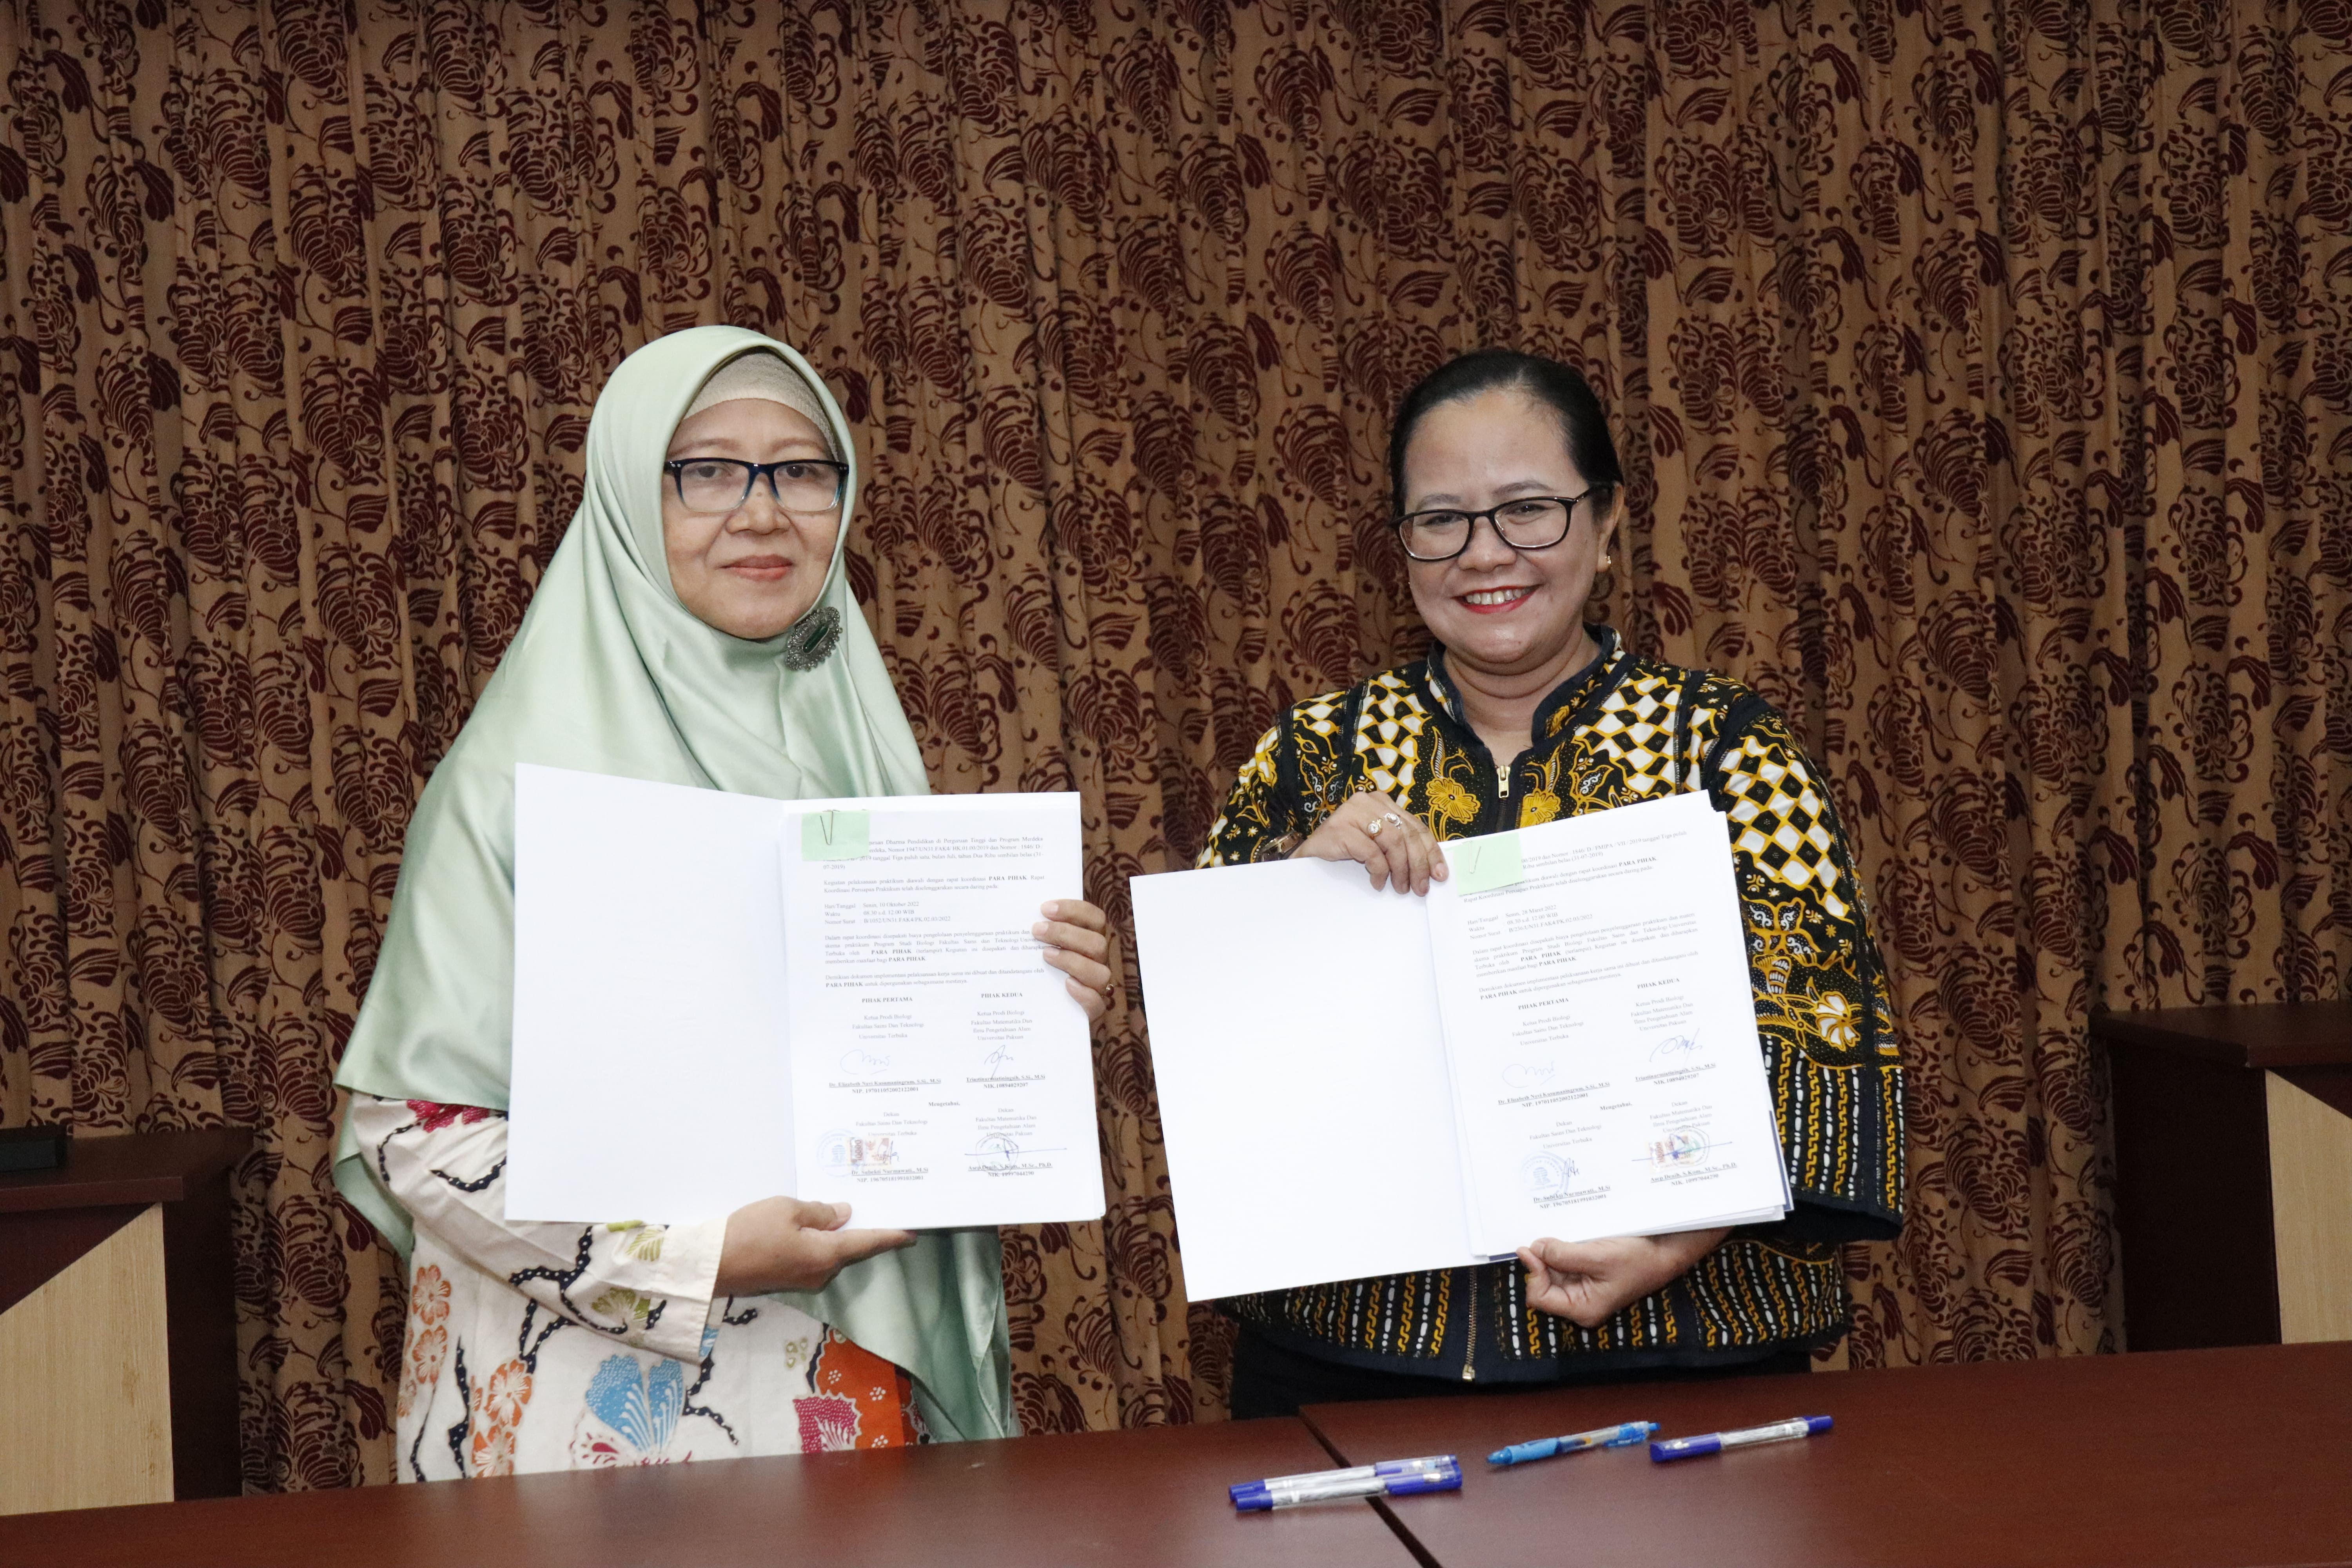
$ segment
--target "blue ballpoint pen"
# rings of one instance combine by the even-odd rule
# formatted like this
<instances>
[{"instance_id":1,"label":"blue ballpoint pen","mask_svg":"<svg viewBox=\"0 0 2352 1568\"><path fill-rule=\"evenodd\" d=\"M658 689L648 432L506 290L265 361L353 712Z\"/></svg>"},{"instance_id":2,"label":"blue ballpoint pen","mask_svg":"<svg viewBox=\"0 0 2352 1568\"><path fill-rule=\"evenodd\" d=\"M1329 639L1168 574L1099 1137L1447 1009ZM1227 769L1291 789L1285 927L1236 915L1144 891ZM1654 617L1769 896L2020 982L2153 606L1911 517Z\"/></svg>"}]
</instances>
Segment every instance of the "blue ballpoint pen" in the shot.
<instances>
[{"instance_id":1,"label":"blue ballpoint pen","mask_svg":"<svg viewBox=\"0 0 2352 1568\"><path fill-rule=\"evenodd\" d=\"M1655 1422L1636 1421L1569 1436L1544 1438L1516 1444L1496 1451L1487 1458L1490 1464L1510 1466L1589 1449L1632 1446L1659 1428Z\"/></svg>"},{"instance_id":2,"label":"blue ballpoint pen","mask_svg":"<svg viewBox=\"0 0 2352 1568\"><path fill-rule=\"evenodd\" d=\"M1834 1422L1828 1415L1797 1417L1760 1426L1654 1442L1649 1446L1653 1461L1659 1463L1718 1453L1726 1449L1799 1439L1831 1430Z\"/></svg>"},{"instance_id":3,"label":"blue ballpoint pen","mask_svg":"<svg viewBox=\"0 0 2352 1568\"><path fill-rule=\"evenodd\" d=\"M1234 1509L1244 1511L1278 1510L1315 1502L1383 1495L1398 1497L1435 1490L1458 1490L1463 1481L1455 1456L1444 1455L1381 1462L1344 1470L1303 1473L1235 1484L1228 1488Z\"/></svg>"}]
</instances>

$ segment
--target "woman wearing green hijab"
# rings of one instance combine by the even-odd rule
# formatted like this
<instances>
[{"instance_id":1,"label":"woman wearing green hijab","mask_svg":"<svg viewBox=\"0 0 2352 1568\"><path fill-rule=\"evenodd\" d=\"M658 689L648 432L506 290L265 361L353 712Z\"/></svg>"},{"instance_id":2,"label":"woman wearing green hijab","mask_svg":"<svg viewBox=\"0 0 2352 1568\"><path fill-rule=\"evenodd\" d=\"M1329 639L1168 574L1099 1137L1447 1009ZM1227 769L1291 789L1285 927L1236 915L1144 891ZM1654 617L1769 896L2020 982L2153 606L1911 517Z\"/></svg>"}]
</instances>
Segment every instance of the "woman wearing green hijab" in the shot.
<instances>
[{"instance_id":1,"label":"woman wearing green hijab","mask_svg":"<svg viewBox=\"0 0 2352 1568\"><path fill-rule=\"evenodd\" d=\"M410 1258L410 1299L397 1412L400 1475L419 1479L1012 1435L1005 1323L996 1233L848 1230L846 1207L774 1197L699 1225L508 1223L502 1195L512 994L515 763L525 762L789 799L925 793L921 757L844 574L844 541L858 479L850 431L823 382L795 352L751 331L714 325L649 342L616 368L592 417L583 503L495 677L424 793L410 828L384 945L337 1081L352 1092L334 1170L339 1190ZM1046 906L1036 932L1093 1018L1106 1006L1106 918L1075 898ZM614 1108L613 1158L659 1159L628 1140L626 1106Z\"/></svg>"}]
</instances>

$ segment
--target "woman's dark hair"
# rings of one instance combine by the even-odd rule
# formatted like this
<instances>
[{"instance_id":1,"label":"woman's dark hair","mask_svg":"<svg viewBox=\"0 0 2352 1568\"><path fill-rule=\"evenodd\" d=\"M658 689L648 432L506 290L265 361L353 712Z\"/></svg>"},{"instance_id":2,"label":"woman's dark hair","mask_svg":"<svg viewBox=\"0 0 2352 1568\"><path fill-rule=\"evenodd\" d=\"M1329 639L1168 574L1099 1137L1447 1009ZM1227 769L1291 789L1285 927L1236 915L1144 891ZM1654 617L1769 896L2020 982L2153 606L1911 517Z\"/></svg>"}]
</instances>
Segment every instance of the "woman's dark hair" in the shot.
<instances>
[{"instance_id":1,"label":"woman's dark hair","mask_svg":"<svg viewBox=\"0 0 2352 1568\"><path fill-rule=\"evenodd\" d=\"M1403 397L1393 422L1389 455L1393 509L1401 513L1404 507L1403 471L1405 454L1412 433L1423 415L1439 405L1499 389L1517 390L1558 415L1572 461L1587 484L1622 487L1622 471L1600 402L1585 378L1572 367L1545 357L1503 349L1483 349L1462 354L1423 378Z\"/></svg>"}]
</instances>

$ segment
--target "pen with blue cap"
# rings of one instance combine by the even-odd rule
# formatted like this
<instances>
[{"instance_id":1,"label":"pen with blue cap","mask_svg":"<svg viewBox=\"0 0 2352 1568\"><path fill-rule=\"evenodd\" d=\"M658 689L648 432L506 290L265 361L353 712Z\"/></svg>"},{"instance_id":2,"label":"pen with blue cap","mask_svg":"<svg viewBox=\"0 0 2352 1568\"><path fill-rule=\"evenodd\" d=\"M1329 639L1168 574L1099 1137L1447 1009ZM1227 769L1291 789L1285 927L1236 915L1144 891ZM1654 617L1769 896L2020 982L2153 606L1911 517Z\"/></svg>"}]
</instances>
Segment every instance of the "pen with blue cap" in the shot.
<instances>
[{"instance_id":1,"label":"pen with blue cap","mask_svg":"<svg viewBox=\"0 0 2352 1568\"><path fill-rule=\"evenodd\" d=\"M1831 1429L1833 1418L1824 1415L1797 1417L1756 1427L1653 1442L1650 1448L1652 1461L1661 1463L1717 1453L1731 1448L1804 1438Z\"/></svg>"},{"instance_id":2,"label":"pen with blue cap","mask_svg":"<svg viewBox=\"0 0 2352 1568\"><path fill-rule=\"evenodd\" d=\"M1240 1511L1267 1510L1327 1500L1379 1496L1397 1497L1438 1490L1459 1490L1462 1481L1456 1455L1443 1455L1390 1461L1342 1470L1303 1473L1235 1484L1228 1489L1234 1506Z\"/></svg>"},{"instance_id":3,"label":"pen with blue cap","mask_svg":"<svg viewBox=\"0 0 2352 1568\"><path fill-rule=\"evenodd\" d=\"M1508 1446L1489 1455L1489 1464L1511 1466L1594 1448L1620 1447L1633 1445L1658 1429L1656 1422L1636 1421L1567 1436L1532 1440Z\"/></svg>"}]
</instances>

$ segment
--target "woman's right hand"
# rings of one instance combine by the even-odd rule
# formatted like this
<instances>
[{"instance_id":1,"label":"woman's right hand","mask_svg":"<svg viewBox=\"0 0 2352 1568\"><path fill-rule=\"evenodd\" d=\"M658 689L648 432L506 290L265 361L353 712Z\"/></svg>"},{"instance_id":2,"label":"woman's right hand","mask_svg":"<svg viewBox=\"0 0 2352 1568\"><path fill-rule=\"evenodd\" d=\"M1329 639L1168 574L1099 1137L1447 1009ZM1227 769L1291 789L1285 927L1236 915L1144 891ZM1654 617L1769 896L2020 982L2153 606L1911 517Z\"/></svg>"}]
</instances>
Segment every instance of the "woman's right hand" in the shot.
<instances>
[{"instance_id":1,"label":"woman's right hand","mask_svg":"<svg viewBox=\"0 0 2352 1568\"><path fill-rule=\"evenodd\" d=\"M745 1205L728 1215L716 1288L719 1296L748 1296L780 1291L814 1291L828 1284L843 1268L876 1255L913 1245L916 1236L904 1230L844 1228L850 1215L849 1205L775 1196Z\"/></svg>"},{"instance_id":2,"label":"woman's right hand","mask_svg":"<svg viewBox=\"0 0 2352 1568\"><path fill-rule=\"evenodd\" d=\"M1367 866L1374 890L1390 887L1425 895L1433 880L1444 880L1448 874L1442 850L1426 827L1391 798L1367 789L1340 805L1292 855L1337 861L1355 860Z\"/></svg>"}]
</instances>

